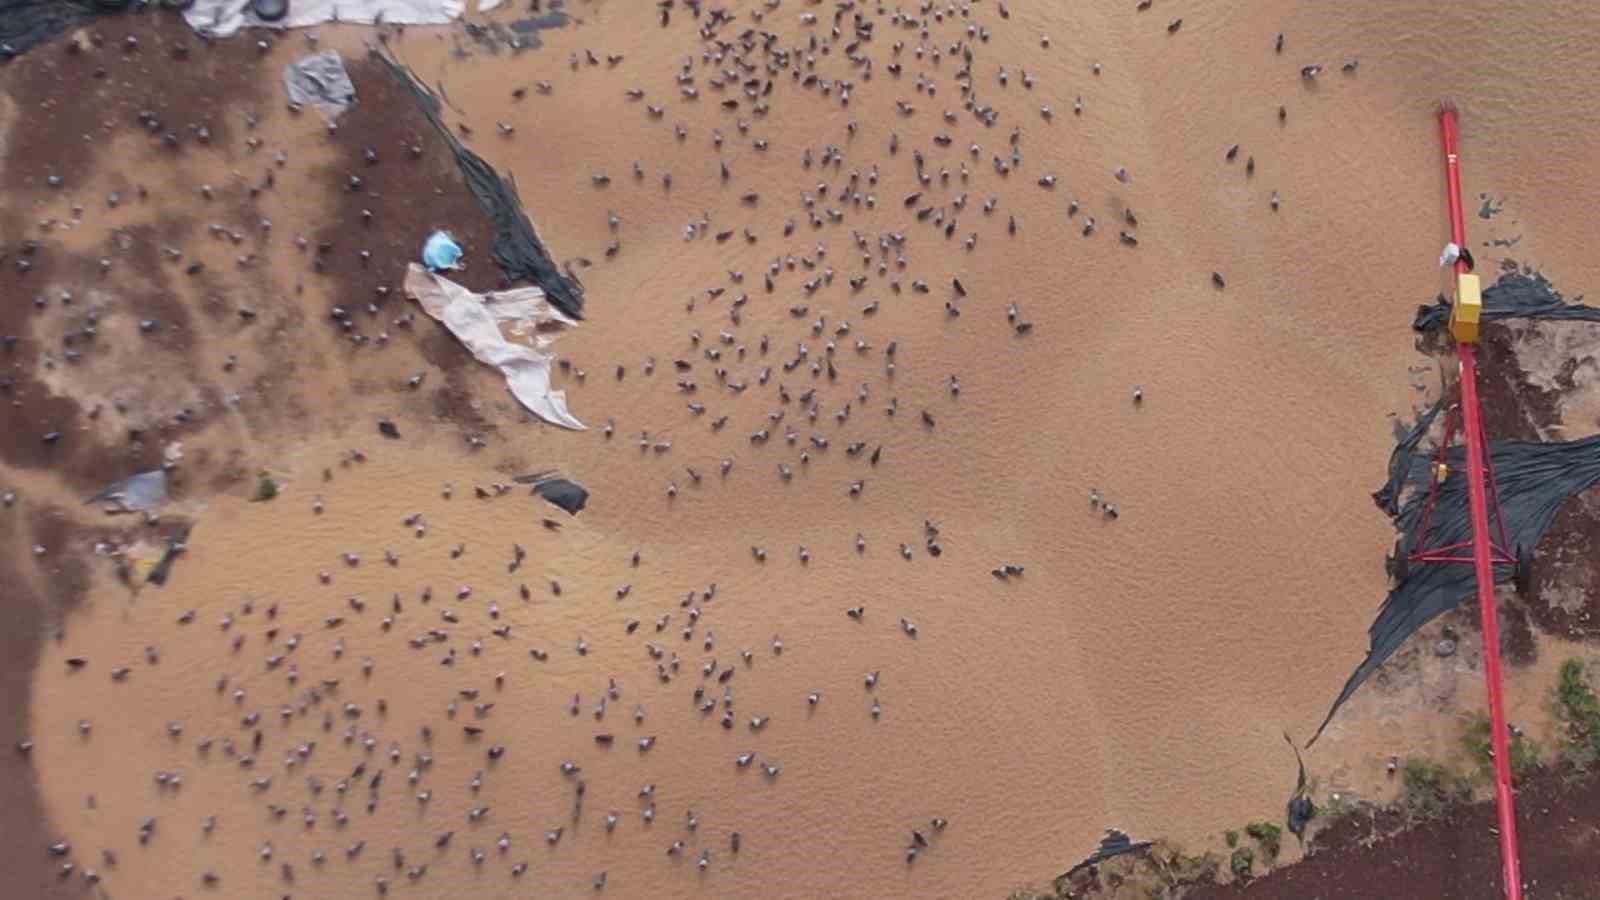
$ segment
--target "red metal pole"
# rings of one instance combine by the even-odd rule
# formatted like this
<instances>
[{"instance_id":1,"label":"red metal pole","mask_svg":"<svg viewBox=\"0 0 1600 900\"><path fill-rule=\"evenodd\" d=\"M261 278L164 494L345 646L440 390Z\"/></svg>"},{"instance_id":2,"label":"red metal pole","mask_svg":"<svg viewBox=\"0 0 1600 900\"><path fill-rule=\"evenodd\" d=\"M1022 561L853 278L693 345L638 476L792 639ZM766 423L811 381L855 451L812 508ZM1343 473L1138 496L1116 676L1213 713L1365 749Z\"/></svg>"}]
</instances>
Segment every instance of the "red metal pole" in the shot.
<instances>
[{"instance_id":1,"label":"red metal pole","mask_svg":"<svg viewBox=\"0 0 1600 900\"><path fill-rule=\"evenodd\" d=\"M1467 449L1467 475L1473 538L1473 559L1484 646L1485 677L1491 726L1490 731L1504 894L1510 900L1521 900L1522 894L1514 802L1511 783L1508 729L1505 717L1497 619L1485 480L1487 449L1484 444L1476 382L1477 374L1475 347L1471 342L1456 344L1460 369L1461 405ZM1454 106L1445 102L1440 109L1440 128L1444 149L1452 241L1464 248L1465 239L1459 175L1459 137ZM1456 262L1456 273L1467 271L1464 259Z\"/></svg>"}]
</instances>

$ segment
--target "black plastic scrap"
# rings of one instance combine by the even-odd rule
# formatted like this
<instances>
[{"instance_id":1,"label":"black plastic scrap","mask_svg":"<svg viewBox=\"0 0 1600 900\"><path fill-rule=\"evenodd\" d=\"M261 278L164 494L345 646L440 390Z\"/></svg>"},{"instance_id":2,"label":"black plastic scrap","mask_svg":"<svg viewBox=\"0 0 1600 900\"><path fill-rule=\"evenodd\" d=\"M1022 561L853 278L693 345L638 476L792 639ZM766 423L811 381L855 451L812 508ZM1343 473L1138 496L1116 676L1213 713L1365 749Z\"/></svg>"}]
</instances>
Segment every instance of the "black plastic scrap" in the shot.
<instances>
[{"instance_id":1,"label":"black plastic scrap","mask_svg":"<svg viewBox=\"0 0 1600 900\"><path fill-rule=\"evenodd\" d=\"M1286 805L1286 824L1289 830L1303 845L1305 828L1316 815L1316 807L1309 795L1305 766L1299 750L1286 732L1284 737L1294 751L1298 767L1297 785Z\"/></svg>"},{"instance_id":2,"label":"black plastic scrap","mask_svg":"<svg viewBox=\"0 0 1600 900\"><path fill-rule=\"evenodd\" d=\"M440 98L405 65L380 49L370 51L414 94L422 111L449 147L470 190L491 222L494 232L492 254L497 265L512 280L525 280L538 286L556 308L573 319L582 319L583 289L581 282L561 271L544 246L523 208L513 178L499 174L488 162L463 145L442 119Z\"/></svg>"},{"instance_id":3,"label":"black plastic scrap","mask_svg":"<svg viewBox=\"0 0 1600 900\"><path fill-rule=\"evenodd\" d=\"M1152 846L1150 841L1133 841L1128 834L1117 829L1107 829L1097 849L1082 861L1078 863L1066 872L1064 877L1070 877L1081 870L1098 864L1114 857Z\"/></svg>"},{"instance_id":4,"label":"black plastic scrap","mask_svg":"<svg viewBox=\"0 0 1600 900\"><path fill-rule=\"evenodd\" d=\"M22 54L68 30L80 23L98 15L121 12L130 4L131 0L0 0L0 63Z\"/></svg>"},{"instance_id":5,"label":"black plastic scrap","mask_svg":"<svg viewBox=\"0 0 1600 900\"><path fill-rule=\"evenodd\" d=\"M574 515L583 509L590 493L577 483L551 472L540 472L514 477L514 481L520 484L532 484L532 493Z\"/></svg>"},{"instance_id":6,"label":"black plastic scrap","mask_svg":"<svg viewBox=\"0 0 1600 900\"><path fill-rule=\"evenodd\" d=\"M193 526L187 526L179 533L168 538L167 547L162 557L147 575L146 582L155 584L159 586L165 585L175 561L186 549L186 543Z\"/></svg>"},{"instance_id":7,"label":"black plastic scrap","mask_svg":"<svg viewBox=\"0 0 1600 900\"><path fill-rule=\"evenodd\" d=\"M1488 322L1519 318L1578 321L1600 321L1600 308L1586 306L1580 302L1582 298L1570 302L1561 296L1541 274L1513 269L1502 274L1496 283L1483 291L1481 321ZM1448 322L1452 306L1449 300L1441 296L1433 304L1419 306L1413 321L1413 330L1420 332L1429 332L1443 328ZM1514 268L1515 262L1508 262Z\"/></svg>"},{"instance_id":8,"label":"black plastic scrap","mask_svg":"<svg viewBox=\"0 0 1600 900\"><path fill-rule=\"evenodd\" d=\"M1517 556L1533 550L1567 498L1600 482L1600 435L1575 441L1547 443L1509 440L1491 442L1490 447L1507 539ZM1369 631L1369 653L1350 676L1307 746L1315 742L1341 705L1420 627L1474 594L1474 576L1471 566L1441 564L1409 566L1389 593ZM1433 454L1416 449L1439 408L1435 406L1400 442L1391 458L1389 482L1373 496L1378 505L1391 515L1400 534L1410 536L1420 518L1433 472ZM1464 448L1456 446L1445 457L1450 473L1439 489L1431 524L1430 547L1470 540L1467 491L1464 475ZM1512 565L1495 566L1495 581L1511 580L1515 571ZM1408 551L1403 540L1395 555L1401 560Z\"/></svg>"}]
</instances>

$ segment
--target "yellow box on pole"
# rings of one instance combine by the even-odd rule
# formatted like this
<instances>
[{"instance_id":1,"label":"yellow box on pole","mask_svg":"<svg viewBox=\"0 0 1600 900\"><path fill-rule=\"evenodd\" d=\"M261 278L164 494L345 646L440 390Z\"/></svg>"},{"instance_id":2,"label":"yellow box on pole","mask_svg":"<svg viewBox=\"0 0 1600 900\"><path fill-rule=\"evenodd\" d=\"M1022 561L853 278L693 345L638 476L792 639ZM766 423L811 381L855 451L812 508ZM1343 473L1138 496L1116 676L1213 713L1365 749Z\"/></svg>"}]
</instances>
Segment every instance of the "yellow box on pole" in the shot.
<instances>
[{"instance_id":1,"label":"yellow box on pole","mask_svg":"<svg viewBox=\"0 0 1600 900\"><path fill-rule=\"evenodd\" d=\"M1481 285L1478 275L1470 273L1459 273L1457 277L1456 296L1452 311L1450 326L1452 335L1457 342L1472 343L1478 342L1482 309Z\"/></svg>"}]
</instances>

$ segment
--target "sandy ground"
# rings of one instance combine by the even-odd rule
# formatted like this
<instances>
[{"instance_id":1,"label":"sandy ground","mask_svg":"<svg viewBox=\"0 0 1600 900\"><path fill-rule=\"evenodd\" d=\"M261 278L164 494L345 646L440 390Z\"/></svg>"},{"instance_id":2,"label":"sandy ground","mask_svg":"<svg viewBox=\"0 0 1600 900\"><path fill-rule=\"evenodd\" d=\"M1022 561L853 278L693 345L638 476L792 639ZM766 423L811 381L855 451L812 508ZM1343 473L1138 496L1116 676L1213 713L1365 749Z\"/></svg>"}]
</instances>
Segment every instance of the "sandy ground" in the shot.
<instances>
[{"instance_id":1,"label":"sandy ground","mask_svg":"<svg viewBox=\"0 0 1600 900\"><path fill-rule=\"evenodd\" d=\"M1055 874L1111 825L1203 846L1224 826L1278 814L1294 776L1282 733L1307 734L1362 651L1392 535L1371 502L1393 429L1437 388L1407 329L1412 309L1443 287L1431 262L1444 238L1433 103L1451 92L1464 109L1466 190L1506 205L1473 225L1578 294L1598 273L1580 244L1593 97L1566 74L1593 68L1594 11L1574 2L1540 8L1158 4L1072 11L1021 1L920 17L929 34L870 8L872 40L829 28L833 5L737 3L723 41L754 25L794 52L755 109L737 81L768 78L758 49L734 77L681 7L665 30L645 4L587 2L523 53L454 29L391 34L389 47L443 94L472 147L514 178L542 236L587 286L586 321L557 337L578 434L538 424L398 294L403 269L430 228L451 227L467 247L469 286L494 287L488 238L436 137L363 51L371 31L321 31L352 62L361 102L335 132L284 109L277 71L309 48L305 34L206 45L156 16L104 20L79 55L48 47L4 70L5 332L16 334L3 476L21 498L4 512L17 600L7 681L12 733L35 743L10 791L50 825L20 858L46 872L45 843L63 837L109 896L365 894L383 877L393 892L588 895L597 872L622 896L989 896ZM1432 749L1479 699L1474 657L1469 651L1358 695L1307 761L1343 790L1380 795L1387 754ZM97 486L153 463L175 439L184 446L173 516L197 523L170 583L133 592L113 578L110 547L134 545L144 527L79 506ZM595 492L576 519L516 492L480 501L471 489L554 467ZM1511 684L1536 707L1558 647ZM962 108L963 46L990 128ZM271 503L247 502L261 468L284 485ZM1089 506L1096 488L1122 513L1112 521ZM400 425L400 442L377 436L379 415ZM932 845L905 864L912 828ZM61 80L94 86L67 104Z\"/></svg>"}]
</instances>

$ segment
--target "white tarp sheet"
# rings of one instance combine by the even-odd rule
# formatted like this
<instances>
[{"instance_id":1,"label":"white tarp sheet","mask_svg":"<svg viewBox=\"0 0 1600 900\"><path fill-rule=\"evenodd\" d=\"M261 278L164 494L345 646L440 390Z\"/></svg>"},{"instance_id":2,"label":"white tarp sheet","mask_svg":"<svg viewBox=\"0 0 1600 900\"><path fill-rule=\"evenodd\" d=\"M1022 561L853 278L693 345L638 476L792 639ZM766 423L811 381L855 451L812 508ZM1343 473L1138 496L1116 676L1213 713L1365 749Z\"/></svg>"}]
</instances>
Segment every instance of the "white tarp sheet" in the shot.
<instances>
[{"instance_id":1,"label":"white tarp sheet","mask_svg":"<svg viewBox=\"0 0 1600 900\"><path fill-rule=\"evenodd\" d=\"M168 500L168 478L165 469L154 469L111 484L99 493L84 502L104 504L109 510L124 512L140 512L156 509Z\"/></svg>"},{"instance_id":2,"label":"white tarp sheet","mask_svg":"<svg viewBox=\"0 0 1600 900\"><path fill-rule=\"evenodd\" d=\"M330 49L302 58L286 66L283 74L286 93L292 102L305 106L315 106L329 122L334 121L356 100L354 87L338 52Z\"/></svg>"},{"instance_id":3,"label":"white tarp sheet","mask_svg":"<svg viewBox=\"0 0 1600 900\"><path fill-rule=\"evenodd\" d=\"M508 388L522 405L547 422L574 430L585 430L585 426L567 410L564 390L551 390L552 354L546 352L554 339L537 333L538 326L552 322L570 326L578 324L551 305L539 288L526 287L504 292L476 293L413 262L408 268L404 284L405 294L417 301L430 316L440 322L483 363L497 368L505 376ZM513 337L531 340L533 345L508 339L501 326L505 325Z\"/></svg>"},{"instance_id":4,"label":"white tarp sheet","mask_svg":"<svg viewBox=\"0 0 1600 900\"><path fill-rule=\"evenodd\" d=\"M405 25L449 24L464 12L464 0L290 0L287 15L275 22L264 22L253 14L250 0L196 0L183 14L189 25L200 33L218 37L230 37L244 27L289 28L308 27L330 22L365 24L383 23Z\"/></svg>"}]
</instances>

